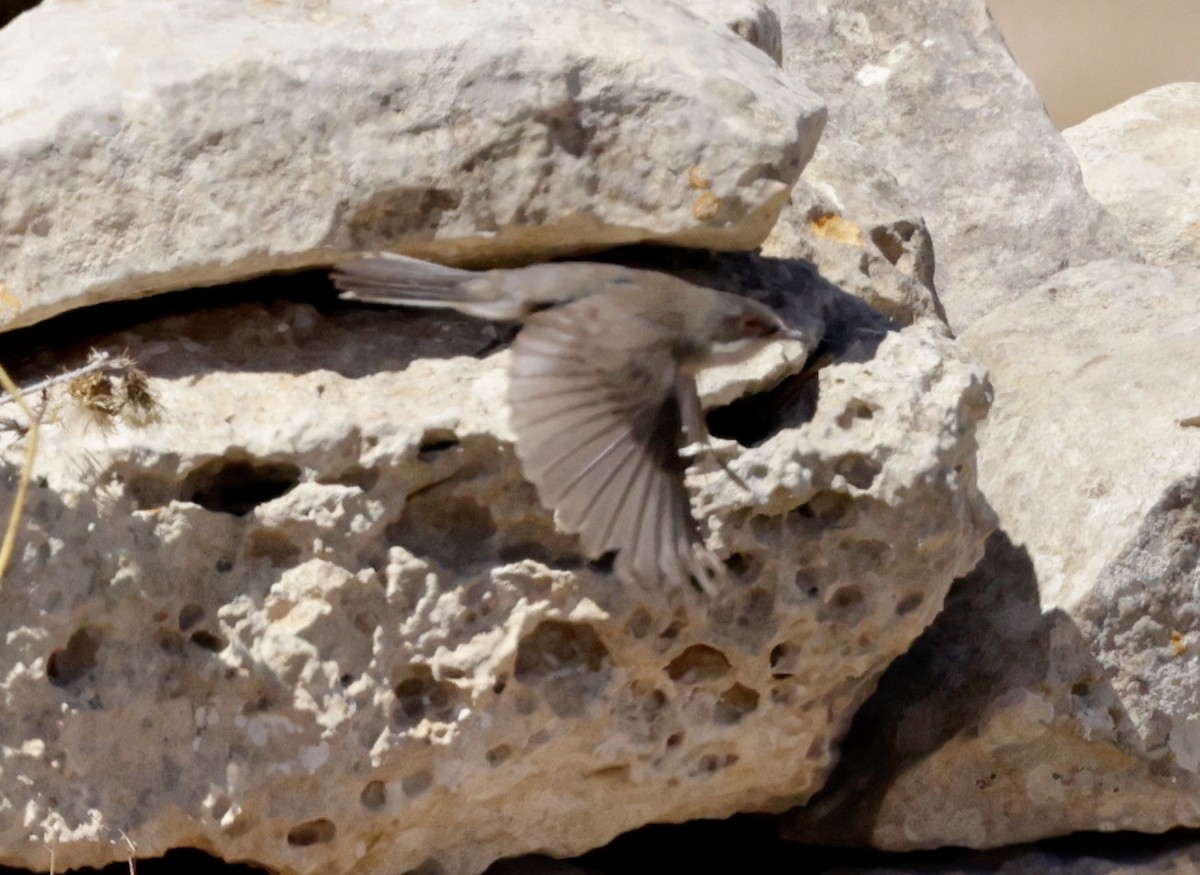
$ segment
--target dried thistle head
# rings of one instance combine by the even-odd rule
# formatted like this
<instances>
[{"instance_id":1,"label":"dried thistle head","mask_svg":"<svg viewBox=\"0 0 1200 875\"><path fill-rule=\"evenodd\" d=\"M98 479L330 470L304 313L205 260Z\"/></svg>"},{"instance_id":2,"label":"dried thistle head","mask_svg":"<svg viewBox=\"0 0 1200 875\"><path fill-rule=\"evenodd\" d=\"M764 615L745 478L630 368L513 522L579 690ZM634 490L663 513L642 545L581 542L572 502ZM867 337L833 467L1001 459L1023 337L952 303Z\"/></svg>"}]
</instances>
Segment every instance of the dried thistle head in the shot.
<instances>
[{"instance_id":1,"label":"dried thistle head","mask_svg":"<svg viewBox=\"0 0 1200 875\"><path fill-rule=\"evenodd\" d=\"M126 407L126 416L136 424L143 424L157 420L161 406L152 393L147 375L131 363L124 372L121 387Z\"/></svg>"},{"instance_id":2,"label":"dried thistle head","mask_svg":"<svg viewBox=\"0 0 1200 875\"><path fill-rule=\"evenodd\" d=\"M125 406L125 399L108 374L100 372L93 372L80 375L70 380L67 387L69 395L105 424L117 416Z\"/></svg>"}]
</instances>

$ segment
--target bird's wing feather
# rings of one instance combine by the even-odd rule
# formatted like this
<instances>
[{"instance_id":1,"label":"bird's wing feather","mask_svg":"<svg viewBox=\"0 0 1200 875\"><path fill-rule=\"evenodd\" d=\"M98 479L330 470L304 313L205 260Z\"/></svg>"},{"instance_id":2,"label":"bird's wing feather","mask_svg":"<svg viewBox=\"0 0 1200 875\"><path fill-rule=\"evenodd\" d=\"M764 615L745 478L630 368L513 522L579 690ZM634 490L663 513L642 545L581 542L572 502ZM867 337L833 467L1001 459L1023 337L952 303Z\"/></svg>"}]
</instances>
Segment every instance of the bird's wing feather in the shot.
<instances>
[{"instance_id":1,"label":"bird's wing feather","mask_svg":"<svg viewBox=\"0 0 1200 875\"><path fill-rule=\"evenodd\" d=\"M676 383L682 376L671 353L669 330L631 311L629 301L614 295L597 295L530 316L514 344L509 399L518 452L526 473L563 527L579 535L585 551L592 557L616 549L618 573L649 584L665 579L685 584L694 567L693 547L699 540L683 481L684 465L677 452L682 425Z\"/></svg>"}]
</instances>

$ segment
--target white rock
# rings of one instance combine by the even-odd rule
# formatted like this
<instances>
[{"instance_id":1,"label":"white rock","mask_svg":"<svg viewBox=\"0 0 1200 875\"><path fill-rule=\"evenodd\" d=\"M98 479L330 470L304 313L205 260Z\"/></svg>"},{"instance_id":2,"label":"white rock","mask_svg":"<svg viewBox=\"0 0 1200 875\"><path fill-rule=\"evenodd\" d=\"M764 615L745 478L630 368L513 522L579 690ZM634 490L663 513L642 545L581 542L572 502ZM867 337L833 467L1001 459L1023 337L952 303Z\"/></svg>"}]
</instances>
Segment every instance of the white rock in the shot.
<instances>
[{"instance_id":1,"label":"white rock","mask_svg":"<svg viewBox=\"0 0 1200 875\"><path fill-rule=\"evenodd\" d=\"M688 475L698 519L731 570L720 597L626 587L580 561L575 540L557 532L515 462L503 402L507 353L475 358L489 342L484 328L459 317L343 308L321 313L297 304L247 304L146 322L90 341L103 349L128 350L150 373L162 420L144 429L47 424L17 557L0 591L0 697L0 809L24 814L0 819L0 863L19 866L68 868L125 859L124 832L146 857L183 844L285 873L402 872L425 864L446 873L477 873L496 859L529 852L574 855L640 824L782 808L815 792L831 769L841 733L884 669L937 614L950 581L975 565L992 520L974 485L974 428L989 403L982 368L931 322L890 333L822 372L801 395L817 402L769 409L754 447L720 441L725 471L701 454ZM0 506L9 506L21 447L10 440L4 451ZM789 290L797 302L821 302L813 286ZM835 307L808 318L838 320ZM10 344L45 342L12 334Z\"/></svg>"},{"instance_id":2,"label":"white rock","mask_svg":"<svg viewBox=\"0 0 1200 875\"><path fill-rule=\"evenodd\" d=\"M863 172L835 166L827 180L845 197L846 211L832 216L865 230L881 228L880 241L864 233L864 269L883 274L883 283L894 286L899 278L875 267L882 260L910 264L901 271L928 286L936 253L936 290L956 332L1065 267L1105 257L1137 257L1127 234L1084 190L1075 157L1054 128L1033 85L1016 64L987 13L984 0L919 0L899 5L862 0L778 0L772 4L782 22L784 69L801 76L827 101L831 120L821 142L834 165L847 155ZM825 215L831 199L809 202L800 191L794 203L801 218ZM885 294L908 308L920 300L920 291L910 285ZM876 179L882 185L880 203L860 196ZM839 230L827 217L813 235ZM886 190L894 178L903 194L898 198ZM928 247L925 225L935 245Z\"/></svg>"},{"instance_id":3,"label":"white rock","mask_svg":"<svg viewBox=\"0 0 1200 875\"><path fill-rule=\"evenodd\" d=\"M317 6L287 3L230 6L193 0L132 6L120 0L81 4L49 0L0 30L0 175L7 183L0 209L0 327L23 326L76 306L222 282L264 272L328 264L351 250L402 246L412 254L462 262L524 261L645 240L718 249L751 249L765 237L813 149L825 116L817 98L727 26L657 0L526 3L396 0L337 0Z\"/></svg>"},{"instance_id":4,"label":"white rock","mask_svg":"<svg viewBox=\"0 0 1200 875\"><path fill-rule=\"evenodd\" d=\"M1159 265L1200 261L1200 82L1182 82L1160 86L1090 118L1064 132L1064 137L1077 155L1088 191L1118 218L1148 261Z\"/></svg>"},{"instance_id":5,"label":"white rock","mask_svg":"<svg viewBox=\"0 0 1200 875\"><path fill-rule=\"evenodd\" d=\"M949 594L944 612L916 645L889 670L846 742L843 773L790 822L790 835L905 849L951 845L990 847L1085 830L1157 832L1200 825L1200 611L1200 370L1196 363L1200 325L1200 266L1156 267L1105 260L1065 271L978 321L963 337L988 367L996 389L995 408L980 434L980 481L1002 524L980 565Z\"/></svg>"}]
</instances>

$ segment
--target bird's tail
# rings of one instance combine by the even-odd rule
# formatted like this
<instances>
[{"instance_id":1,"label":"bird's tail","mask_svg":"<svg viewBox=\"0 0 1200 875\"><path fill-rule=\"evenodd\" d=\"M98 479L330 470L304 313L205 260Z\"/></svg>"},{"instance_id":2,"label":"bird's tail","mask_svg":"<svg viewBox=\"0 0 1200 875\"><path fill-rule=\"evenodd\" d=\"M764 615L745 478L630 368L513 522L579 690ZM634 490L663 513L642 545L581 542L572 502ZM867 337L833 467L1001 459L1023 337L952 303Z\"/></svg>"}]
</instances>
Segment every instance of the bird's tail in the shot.
<instances>
[{"instance_id":1,"label":"bird's tail","mask_svg":"<svg viewBox=\"0 0 1200 875\"><path fill-rule=\"evenodd\" d=\"M459 302L462 296L460 286L479 274L393 253L381 253L376 255L364 256L337 264L331 275L335 286L349 299L396 305L450 307Z\"/></svg>"},{"instance_id":2,"label":"bird's tail","mask_svg":"<svg viewBox=\"0 0 1200 875\"><path fill-rule=\"evenodd\" d=\"M503 287L492 274L459 269L391 253L382 253L338 263L330 276L344 299L397 306L455 309L468 315L491 320L517 319L523 314L519 304L505 297Z\"/></svg>"}]
</instances>

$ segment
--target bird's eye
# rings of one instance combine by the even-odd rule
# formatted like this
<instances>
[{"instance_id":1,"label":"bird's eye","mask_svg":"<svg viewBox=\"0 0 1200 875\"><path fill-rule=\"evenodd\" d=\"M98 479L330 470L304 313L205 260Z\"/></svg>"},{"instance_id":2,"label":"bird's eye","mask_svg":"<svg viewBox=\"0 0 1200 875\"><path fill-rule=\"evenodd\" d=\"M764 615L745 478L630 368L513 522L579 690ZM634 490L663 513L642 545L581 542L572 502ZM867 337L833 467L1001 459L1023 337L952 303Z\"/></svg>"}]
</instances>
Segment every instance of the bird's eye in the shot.
<instances>
[{"instance_id":1,"label":"bird's eye","mask_svg":"<svg viewBox=\"0 0 1200 875\"><path fill-rule=\"evenodd\" d=\"M739 327L746 336L768 337L778 332L779 328L777 324L764 318L757 314L747 313L740 316Z\"/></svg>"}]
</instances>

